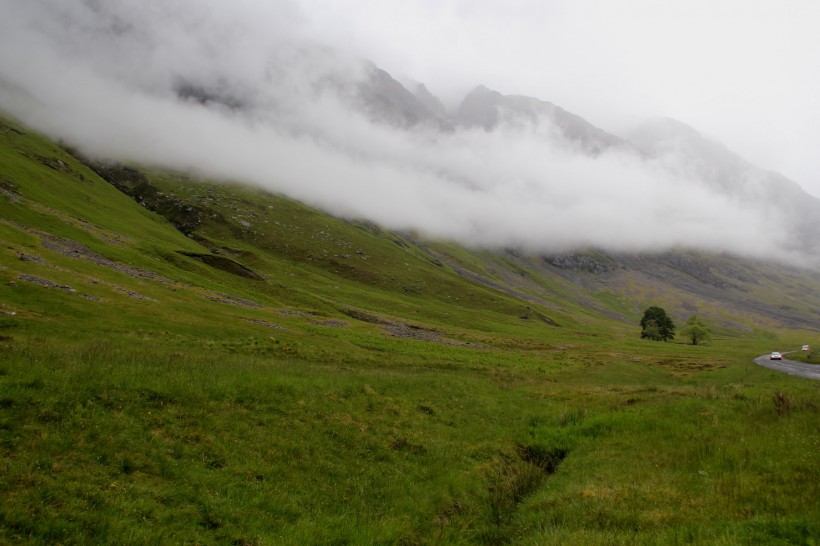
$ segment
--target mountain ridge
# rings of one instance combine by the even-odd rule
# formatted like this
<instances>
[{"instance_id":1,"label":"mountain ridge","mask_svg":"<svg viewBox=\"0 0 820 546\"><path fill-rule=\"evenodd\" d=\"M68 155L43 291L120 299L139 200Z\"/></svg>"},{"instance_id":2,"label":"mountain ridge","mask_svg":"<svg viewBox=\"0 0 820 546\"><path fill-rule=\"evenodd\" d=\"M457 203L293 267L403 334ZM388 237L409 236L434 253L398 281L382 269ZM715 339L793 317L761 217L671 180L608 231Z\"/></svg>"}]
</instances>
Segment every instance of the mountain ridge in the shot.
<instances>
[{"instance_id":1,"label":"mountain ridge","mask_svg":"<svg viewBox=\"0 0 820 546\"><path fill-rule=\"evenodd\" d=\"M657 145L614 135L548 101L520 95L504 95L479 85L450 113L425 86L410 90L376 64L342 59L328 51L297 50L269 72L259 88L243 77L233 82L213 74L184 78L185 70L164 75L168 89L128 90L165 112L178 114L170 127L163 127L163 117L141 116L129 123L130 107L90 123L101 131L86 130L77 113L33 114L39 128L92 154L159 163L282 188L292 196L340 213L388 223L396 229L431 230L439 235L485 245L528 247L541 245L545 251L587 245L619 250L668 248L683 245L753 254L759 257L778 255L820 266L820 202L784 176L767 172L690 131L686 146L673 147L674 154ZM384 180L409 203L394 214L384 214L390 196L379 202L369 197L387 192ZM341 184L326 185L330 169L342 173ZM242 141L242 154L227 151ZM448 208L459 214L438 214L433 211ZM110 131L122 134L116 138L100 138ZM343 183L357 191L338 191ZM278 154L279 170L269 158ZM647 226L640 225L644 208ZM30 108L11 100L15 108Z\"/></svg>"},{"instance_id":2,"label":"mountain ridge","mask_svg":"<svg viewBox=\"0 0 820 546\"><path fill-rule=\"evenodd\" d=\"M455 128L471 129L480 128L490 133L500 126L547 128L545 145L565 147L594 158L604 153L620 153L642 162L658 163L667 173L680 177L681 185L699 185L743 204L776 214L778 224L792 234L783 250L810 257L820 265L820 199L810 195L797 183L778 173L761 169L724 145L705 138L694 128L671 118L649 120L618 136L603 130L586 120L548 101L521 95L507 95L480 85L465 95L455 112L448 114L436 97L422 84L417 84L418 106L427 110L427 118L415 112L409 117L393 110L393 120L400 119L399 127L405 131L434 118L440 129L451 131ZM373 85L372 80L361 83L363 90L379 88L379 93L368 92L370 96L382 96L375 102L383 106L389 103L383 97L391 92L383 86ZM401 88L401 95L414 95L380 68L378 80L390 79L392 91ZM365 105L374 101L364 98ZM381 113L381 120L390 118Z\"/></svg>"}]
</instances>

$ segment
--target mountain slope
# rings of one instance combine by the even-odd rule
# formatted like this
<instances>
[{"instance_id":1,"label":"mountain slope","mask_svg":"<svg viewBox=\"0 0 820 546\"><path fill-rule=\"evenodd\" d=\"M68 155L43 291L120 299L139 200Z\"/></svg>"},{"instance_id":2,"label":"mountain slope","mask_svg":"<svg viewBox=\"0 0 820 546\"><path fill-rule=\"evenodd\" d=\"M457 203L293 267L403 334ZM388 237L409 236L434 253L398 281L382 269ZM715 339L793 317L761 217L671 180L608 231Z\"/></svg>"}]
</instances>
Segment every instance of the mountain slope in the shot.
<instances>
[{"instance_id":1,"label":"mountain slope","mask_svg":"<svg viewBox=\"0 0 820 546\"><path fill-rule=\"evenodd\" d=\"M465 250L449 243L425 241L413 235L389 232L370 223L342 221L279 196L241 186L205 183L177 173L92 164L96 172L12 122L4 122L3 216L9 240L34 237L38 244L114 271L128 266L147 273L135 275L141 287L152 275L171 281L157 285L157 290L178 282L188 283L190 295L225 301L237 298L273 308L308 307L332 318L359 307L369 316L392 317L403 322L409 317L433 327L462 328L461 315L452 313L453 304L464 312L486 313L488 322L524 325L520 317L538 317L541 324L570 326L582 322L634 324L643 307L662 302L681 323L689 314L698 313L731 330L780 327L818 328L820 276L809 270L730 257L680 251L654 255L618 255L599 251L549 256L529 256L523 253ZM43 256L17 246L16 253L32 257L30 268ZM216 285L223 295L201 295ZM120 289L131 281L119 280ZM129 200L113 186L131 196ZM105 184L97 173L114 185Z\"/></svg>"},{"instance_id":2,"label":"mountain slope","mask_svg":"<svg viewBox=\"0 0 820 546\"><path fill-rule=\"evenodd\" d=\"M787 223L795 237L791 249L804 251L811 255L820 255L820 200L808 194L796 183L780 174L759 168L721 144L708 139L692 128L668 117L647 122L633 129L626 137L650 157L672 157L677 167L684 170L686 175L742 202L765 204L767 210L775 216L775 221Z\"/></svg>"},{"instance_id":3,"label":"mountain slope","mask_svg":"<svg viewBox=\"0 0 820 546\"><path fill-rule=\"evenodd\" d=\"M477 250L336 218L291 200L252 188L139 166L101 165L78 157L17 123L3 120L0 124L0 449L2 457L0 543L341 543L500 544L518 541L573 543L607 520L606 536L594 535L591 543L687 542L696 532L702 543L802 539L815 534L814 490L804 487L814 467L805 463L817 421L816 388L749 363L755 354L816 339L817 327L790 331L752 306L723 309L717 296L730 276L756 305L801 292L810 305L818 278L786 267L675 253L650 261L590 251L547 257ZM676 318L695 309L709 317L716 339L705 347L641 340L637 323L644 300L669 306ZM760 463L779 460L760 480ZM719 491L701 472L721 476ZM648 465L657 480L645 483Z\"/></svg>"},{"instance_id":4,"label":"mountain slope","mask_svg":"<svg viewBox=\"0 0 820 546\"><path fill-rule=\"evenodd\" d=\"M5 121L2 126L2 228L8 245L4 253L4 279L15 286L3 299L12 310L24 312L29 285L48 282L73 288L64 295L71 306L91 316L107 311L99 303L123 305L125 310L151 302L185 301L184 307L214 328L225 317L241 312L243 320L281 321L280 311L295 308L329 318L359 318L372 325L399 319L461 329L461 313L478 312L488 323L517 325L528 304L458 276L419 248L409 236L388 232L366 222L352 223L336 219L290 200L249 188L220 184L207 184L176 173L94 165L95 169L133 197L129 198L69 154L17 124ZM550 322L573 323L573 319L560 313ZM453 314L453 301L461 311Z\"/></svg>"},{"instance_id":5,"label":"mountain slope","mask_svg":"<svg viewBox=\"0 0 820 546\"><path fill-rule=\"evenodd\" d=\"M361 89L368 89L365 109L373 116L401 128L408 128L422 123L449 131L458 128L482 128L488 132L511 127L535 132L543 145L565 149L595 158L605 152L618 152L630 161L645 162L648 170L658 169L675 178L683 190L688 186L700 186L724 196L740 207L751 207L771 215L777 226L789 234L782 250L806 257L805 263L815 262L820 254L820 200L806 193L799 185L780 174L763 170L720 144L703 137L694 129L672 119L661 119L646 123L629 132L624 138L608 133L582 118L546 101L531 97L503 94L480 85L465 96L457 111L449 117L439 101L421 84L416 90L417 103L410 100L412 94L382 70L376 69L375 75Z\"/></svg>"}]
</instances>

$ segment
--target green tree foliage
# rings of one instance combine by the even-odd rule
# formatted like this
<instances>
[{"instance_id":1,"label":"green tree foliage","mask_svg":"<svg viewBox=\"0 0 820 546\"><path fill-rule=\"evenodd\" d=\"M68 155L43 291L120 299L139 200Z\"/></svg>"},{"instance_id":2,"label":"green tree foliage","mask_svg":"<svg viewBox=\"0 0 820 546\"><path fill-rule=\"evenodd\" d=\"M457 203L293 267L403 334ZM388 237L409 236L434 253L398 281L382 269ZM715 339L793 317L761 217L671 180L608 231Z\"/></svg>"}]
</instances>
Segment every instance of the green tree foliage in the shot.
<instances>
[{"instance_id":1,"label":"green tree foliage","mask_svg":"<svg viewBox=\"0 0 820 546\"><path fill-rule=\"evenodd\" d=\"M664 309L656 306L651 306L645 310L643 317L640 322L642 329L641 338L643 338L660 341L665 341L673 339L675 335L675 325Z\"/></svg>"},{"instance_id":2,"label":"green tree foliage","mask_svg":"<svg viewBox=\"0 0 820 546\"><path fill-rule=\"evenodd\" d=\"M711 337L711 332L708 326L696 315L693 315L688 318L685 326L681 329L681 334L691 341L692 345L697 345L702 342L708 341Z\"/></svg>"}]
</instances>

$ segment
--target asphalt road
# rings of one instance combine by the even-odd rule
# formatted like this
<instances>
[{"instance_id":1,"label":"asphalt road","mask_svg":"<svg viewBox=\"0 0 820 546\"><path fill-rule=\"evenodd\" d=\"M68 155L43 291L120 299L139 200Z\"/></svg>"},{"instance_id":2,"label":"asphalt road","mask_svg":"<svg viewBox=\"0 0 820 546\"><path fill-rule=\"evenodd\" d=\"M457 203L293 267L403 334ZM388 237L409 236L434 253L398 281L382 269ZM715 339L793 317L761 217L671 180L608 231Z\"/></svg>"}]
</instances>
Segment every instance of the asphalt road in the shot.
<instances>
[{"instance_id":1,"label":"asphalt road","mask_svg":"<svg viewBox=\"0 0 820 546\"><path fill-rule=\"evenodd\" d=\"M754 359L754 363L778 371L792 375L803 377L809 379L820 380L820 366L786 359L780 360L770 360L768 355L763 355ZM785 355L789 353L782 353Z\"/></svg>"}]
</instances>

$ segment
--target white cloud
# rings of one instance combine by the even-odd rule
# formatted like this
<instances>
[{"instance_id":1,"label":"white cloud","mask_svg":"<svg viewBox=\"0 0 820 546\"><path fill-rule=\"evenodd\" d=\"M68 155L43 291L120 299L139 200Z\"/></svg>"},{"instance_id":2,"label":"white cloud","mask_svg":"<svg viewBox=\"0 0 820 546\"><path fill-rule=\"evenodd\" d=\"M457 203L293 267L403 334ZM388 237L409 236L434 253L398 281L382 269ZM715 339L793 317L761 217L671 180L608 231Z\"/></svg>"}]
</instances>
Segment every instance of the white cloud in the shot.
<instances>
[{"instance_id":1,"label":"white cloud","mask_svg":"<svg viewBox=\"0 0 820 546\"><path fill-rule=\"evenodd\" d=\"M322 49L319 38L337 46L351 29L370 28L376 23L345 18L350 2L331 3L337 8L318 18L319 2L302 12L286 1L237 3L181 1L170 4L156 0L107 2L36 0L23 4L0 0L0 10L13 16L0 25L0 105L42 129L102 156L194 170L208 175L243 180L295 197L340 215L367 218L392 228L419 230L431 236L456 239L470 244L552 251L585 244L620 250L650 250L684 245L764 256L789 241L787 234L757 221L761 212L680 177L660 162L652 163L628 153L606 153L594 159L555 143L549 124L441 133L428 130L401 131L372 123L330 93L323 93L321 83L361 69L353 54L369 52L381 35L374 31L346 53ZM402 16L419 23L433 13L446 13L447 19L432 30L444 32L463 21L469 31L476 24L482 40L498 40L503 33L492 22L534 28L521 11L501 11L484 2L472 7L458 2L439 4L421 2L403 4ZM247 103L244 111L180 100L173 92L180 79L202 86L220 86ZM474 35L456 36L453 52L435 40L420 50L425 55L440 54L445 63L467 54ZM531 7L538 17L574 17L578 13L568 4L516 4L518 10ZM390 10L377 3L363 2L386 32L399 29L389 24ZM489 69L500 63L509 47L525 47L523 34L487 60ZM500 72L493 77L510 77L507 87L526 80L525 75ZM477 55L462 75L477 76L481 59ZM572 33L566 30L543 42L555 46ZM409 47L424 37L398 33ZM517 59L519 69L537 57L522 53ZM579 59L590 58L595 48L588 46ZM485 43L478 53L491 52L493 44ZM332 26L332 17L352 27ZM399 55L388 46L385 58Z\"/></svg>"},{"instance_id":2,"label":"white cloud","mask_svg":"<svg viewBox=\"0 0 820 546\"><path fill-rule=\"evenodd\" d=\"M717 138L764 168L779 170L820 197L820 165L814 157L820 144L820 75L815 57L820 48L820 3L813 0L763 0L752 2L744 0L630 0L619 2L600 0L512 0L501 3L490 0L465 0L401 2L373 0L302 0L302 4L314 31L334 43L345 44L395 72L426 82L429 88L453 101L477 82L507 93L519 93L548 99L610 130L617 130L632 116L662 115L679 119Z\"/></svg>"}]
</instances>

